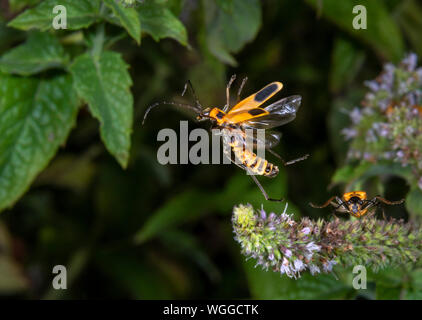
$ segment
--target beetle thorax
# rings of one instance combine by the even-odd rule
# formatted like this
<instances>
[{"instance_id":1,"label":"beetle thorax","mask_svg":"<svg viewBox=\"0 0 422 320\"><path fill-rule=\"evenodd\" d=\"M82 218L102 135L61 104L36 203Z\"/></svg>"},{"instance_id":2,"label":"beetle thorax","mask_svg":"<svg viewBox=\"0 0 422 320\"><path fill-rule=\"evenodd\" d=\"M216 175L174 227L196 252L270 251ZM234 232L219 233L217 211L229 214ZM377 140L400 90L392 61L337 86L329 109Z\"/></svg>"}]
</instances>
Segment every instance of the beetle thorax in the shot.
<instances>
[{"instance_id":1,"label":"beetle thorax","mask_svg":"<svg viewBox=\"0 0 422 320\"><path fill-rule=\"evenodd\" d=\"M224 121L225 114L221 109L217 108L212 108L209 114L209 115L211 118L215 120L219 123L225 122Z\"/></svg>"}]
</instances>

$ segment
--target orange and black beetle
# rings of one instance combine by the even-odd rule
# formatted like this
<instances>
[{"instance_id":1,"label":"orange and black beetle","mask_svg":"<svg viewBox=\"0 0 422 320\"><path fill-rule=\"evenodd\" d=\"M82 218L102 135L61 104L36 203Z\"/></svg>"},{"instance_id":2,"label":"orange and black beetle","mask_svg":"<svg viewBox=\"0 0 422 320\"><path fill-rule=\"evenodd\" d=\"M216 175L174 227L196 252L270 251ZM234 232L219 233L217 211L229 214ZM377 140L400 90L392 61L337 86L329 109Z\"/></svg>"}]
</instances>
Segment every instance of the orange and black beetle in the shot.
<instances>
[{"instance_id":1,"label":"orange and black beetle","mask_svg":"<svg viewBox=\"0 0 422 320\"><path fill-rule=\"evenodd\" d=\"M241 168L248 172L263 194L266 200L275 201L282 201L282 199L270 199L264 189L255 176L256 175L265 176L271 178L276 176L279 172L278 167L267 160L258 156L246 147L246 129L271 129L285 124L295 119L298 110L301 103L301 96L297 95L290 96L277 101L264 107L261 106L283 88L282 82L272 82L257 92L240 101L240 95L247 78L244 79L237 94L237 102L234 106L230 106L230 87L237 76L233 75L230 80L226 88L226 96L227 102L225 106L221 108L203 108L200 103L189 80L186 84L182 96L183 96L189 86L195 99L195 105L184 104L175 102L167 102L165 101L151 105L145 112L143 123L144 123L150 110L161 104L173 105L194 111L197 114L196 121L204 121L208 120L212 122L215 128L219 128L222 132L223 140L230 146L230 150L224 149L225 154L230 160ZM271 149L280 142L281 133L266 131L263 142L255 137L251 137L254 144L262 143L268 151L281 160L285 166L304 160L309 156L306 155L293 160L286 161ZM235 157L232 157L232 152Z\"/></svg>"},{"instance_id":2,"label":"orange and black beetle","mask_svg":"<svg viewBox=\"0 0 422 320\"><path fill-rule=\"evenodd\" d=\"M333 196L329 199L322 205L319 206L312 203L309 203L311 207L318 208L322 208L326 207L331 204L336 212L344 213L348 213L353 216L359 218L363 216L368 213L371 209L381 204L381 203L389 205L397 205L403 203L404 199L397 201L389 201L379 196L375 196L375 197L371 199L367 199L367 193L363 191L351 191L343 194L342 198L337 196ZM337 202L333 201L336 200Z\"/></svg>"}]
</instances>

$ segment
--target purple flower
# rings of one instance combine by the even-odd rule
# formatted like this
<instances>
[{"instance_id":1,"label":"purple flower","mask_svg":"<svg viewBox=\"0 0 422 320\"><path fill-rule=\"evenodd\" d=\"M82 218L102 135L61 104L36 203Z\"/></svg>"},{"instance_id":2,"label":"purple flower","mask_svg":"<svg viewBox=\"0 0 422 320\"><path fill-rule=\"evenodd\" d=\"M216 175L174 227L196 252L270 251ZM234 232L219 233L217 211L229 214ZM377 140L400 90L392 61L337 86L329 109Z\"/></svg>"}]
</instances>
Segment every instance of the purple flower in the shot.
<instances>
[{"instance_id":1,"label":"purple flower","mask_svg":"<svg viewBox=\"0 0 422 320\"><path fill-rule=\"evenodd\" d=\"M265 211L262 204L260 212L261 219L266 220L266 219L267 216Z\"/></svg>"},{"instance_id":2,"label":"purple flower","mask_svg":"<svg viewBox=\"0 0 422 320\"><path fill-rule=\"evenodd\" d=\"M379 90L380 87L378 82L374 80L370 80L372 81L365 81L364 84L365 85L371 90L375 92Z\"/></svg>"},{"instance_id":3,"label":"purple flower","mask_svg":"<svg viewBox=\"0 0 422 320\"><path fill-rule=\"evenodd\" d=\"M324 272L328 272L327 273L332 271L333 266L337 264L338 263L334 260L331 260L323 264L323 268Z\"/></svg>"},{"instance_id":4,"label":"purple flower","mask_svg":"<svg viewBox=\"0 0 422 320\"><path fill-rule=\"evenodd\" d=\"M411 126L407 126L405 129L405 133L409 136L411 136L415 131L415 129Z\"/></svg>"},{"instance_id":5,"label":"purple flower","mask_svg":"<svg viewBox=\"0 0 422 320\"><path fill-rule=\"evenodd\" d=\"M306 268L305 267L304 263L300 259L296 259L294 262L294 268L296 272L299 272Z\"/></svg>"},{"instance_id":6,"label":"purple flower","mask_svg":"<svg viewBox=\"0 0 422 320\"><path fill-rule=\"evenodd\" d=\"M341 131L341 132L345 137L346 140L350 140L356 137L357 135L357 130L352 128L343 128Z\"/></svg>"},{"instance_id":7,"label":"purple flower","mask_svg":"<svg viewBox=\"0 0 422 320\"><path fill-rule=\"evenodd\" d=\"M407 71L414 71L416 67L417 63L417 56L415 53L411 53L406 57L404 58L401 64L405 67Z\"/></svg>"},{"instance_id":8,"label":"purple flower","mask_svg":"<svg viewBox=\"0 0 422 320\"><path fill-rule=\"evenodd\" d=\"M317 266L313 264L312 263L309 267L310 273L313 275L320 273L320 268Z\"/></svg>"},{"instance_id":9,"label":"purple flower","mask_svg":"<svg viewBox=\"0 0 422 320\"><path fill-rule=\"evenodd\" d=\"M420 83L422 83L422 68L418 68L416 71L417 77Z\"/></svg>"},{"instance_id":10,"label":"purple flower","mask_svg":"<svg viewBox=\"0 0 422 320\"><path fill-rule=\"evenodd\" d=\"M369 129L367 132L365 139L366 142L369 143L376 142L377 140L376 136L373 129Z\"/></svg>"},{"instance_id":11,"label":"purple flower","mask_svg":"<svg viewBox=\"0 0 422 320\"><path fill-rule=\"evenodd\" d=\"M360 122L362 118L362 114L359 108L355 107L350 113L350 117L352 121L353 124L358 124Z\"/></svg>"},{"instance_id":12,"label":"purple flower","mask_svg":"<svg viewBox=\"0 0 422 320\"><path fill-rule=\"evenodd\" d=\"M401 150L400 150L396 152L396 157L400 159L402 159L404 156L405 155L403 151Z\"/></svg>"},{"instance_id":13,"label":"purple flower","mask_svg":"<svg viewBox=\"0 0 422 320\"><path fill-rule=\"evenodd\" d=\"M301 232L305 234L305 235L309 234L311 230L310 229L309 227L306 227L302 229Z\"/></svg>"},{"instance_id":14,"label":"purple flower","mask_svg":"<svg viewBox=\"0 0 422 320\"><path fill-rule=\"evenodd\" d=\"M368 152L364 152L363 157L363 159L367 161L371 161L373 159L373 155L372 154Z\"/></svg>"},{"instance_id":15,"label":"purple flower","mask_svg":"<svg viewBox=\"0 0 422 320\"><path fill-rule=\"evenodd\" d=\"M240 205L234 208L232 219L235 235L235 240L240 243L243 254L256 260L257 265L261 265L264 270L272 270L296 279L300 277L302 272L308 270L313 275L324 272L328 273L332 272L335 265L341 262L342 266L347 267L360 263L376 270L386 265L395 266L418 261L422 253L422 228L416 228L410 223L394 220L388 222L371 217L363 218L360 222L337 219L329 221L320 220L314 221L308 218L303 218L292 226L278 218L274 223L276 230L270 230L268 224L261 223L259 210L255 211L252 206ZM391 240L394 246L385 243L385 239ZM306 227L310 231L305 238L302 233L307 233Z\"/></svg>"}]
</instances>

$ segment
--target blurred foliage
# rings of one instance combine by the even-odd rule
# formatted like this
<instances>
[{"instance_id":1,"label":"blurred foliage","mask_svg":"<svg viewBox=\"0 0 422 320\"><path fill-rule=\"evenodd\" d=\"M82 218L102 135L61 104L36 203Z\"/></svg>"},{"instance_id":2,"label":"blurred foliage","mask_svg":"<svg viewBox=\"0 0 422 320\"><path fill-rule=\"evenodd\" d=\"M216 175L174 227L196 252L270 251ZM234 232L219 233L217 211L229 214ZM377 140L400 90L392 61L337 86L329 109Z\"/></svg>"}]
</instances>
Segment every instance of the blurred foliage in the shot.
<instances>
[{"instance_id":1,"label":"blurred foliage","mask_svg":"<svg viewBox=\"0 0 422 320\"><path fill-rule=\"evenodd\" d=\"M243 91L247 96L272 81L281 80L285 85L280 97L296 94L303 95L302 106L295 121L281 128L283 139L275 151L290 159L310 152L309 160L281 170L280 175L274 180L260 179L270 196L282 196L289 201L289 211L298 216L318 217L321 212L308 207L308 201L322 202L332 194L340 194L352 180L371 194L380 193L392 199L406 197L408 190L401 167L379 169L375 164L368 168L344 166L348 145L339 132L350 125L348 115L364 96L364 80L375 78L386 61L398 62L406 52L413 51L421 55L422 5L417 0L343 0L278 1L274 0L146 0L130 8L124 6L124 1L101 0L59 1L67 7L68 30L54 30L51 26L56 0L0 0L0 207L3 211L0 216L0 295L6 297L33 298L259 298L274 299L421 298L421 269L384 271L371 275L367 290L353 291L351 270L338 270L338 280L330 275L314 277L306 275L297 281L253 267L254 261L245 262L233 237L230 215L234 204L247 203L279 213L284 204L265 203L261 193L250 178L234 165L181 165L161 166L156 160L157 132L164 127L178 129L180 120L193 119L191 114L164 107L154 110L144 127L140 123L147 105L162 100L192 101L190 97L180 97L185 80L191 80L203 105L224 106L226 81L233 73L250 78ZM68 290L56 291L51 286L53 265L64 264L68 269ZM367 6L368 30L354 30L352 9L357 3ZM414 190L408 196L408 209L420 210L421 195ZM390 208L386 214L407 219L408 214L403 207ZM199 126L190 120L190 129Z\"/></svg>"}]
</instances>

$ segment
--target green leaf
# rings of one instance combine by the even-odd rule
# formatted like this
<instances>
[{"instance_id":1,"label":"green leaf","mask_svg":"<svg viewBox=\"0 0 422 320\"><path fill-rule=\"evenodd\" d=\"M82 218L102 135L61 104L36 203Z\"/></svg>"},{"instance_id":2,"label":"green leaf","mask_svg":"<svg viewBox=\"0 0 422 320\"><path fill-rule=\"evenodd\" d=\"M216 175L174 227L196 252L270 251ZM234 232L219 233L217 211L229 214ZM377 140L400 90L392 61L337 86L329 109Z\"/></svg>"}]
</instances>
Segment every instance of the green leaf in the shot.
<instances>
[{"instance_id":1,"label":"green leaf","mask_svg":"<svg viewBox=\"0 0 422 320\"><path fill-rule=\"evenodd\" d=\"M401 285L403 278L403 274L401 269L390 267L386 267L386 268L379 270L376 272L369 268L367 273L367 277L368 281L372 281L376 282L377 285L385 286L386 287L390 286L391 287L397 287Z\"/></svg>"},{"instance_id":2,"label":"green leaf","mask_svg":"<svg viewBox=\"0 0 422 320\"><path fill-rule=\"evenodd\" d=\"M182 194L176 196L168 201L160 208L155 212L151 216L145 223L141 229L137 232L134 239L135 243L140 244L165 231L171 228L193 219L199 217L203 214L203 208L207 208L207 210L211 210L216 205L213 197L204 192L194 191L187 191Z\"/></svg>"},{"instance_id":3,"label":"green leaf","mask_svg":"<svg viewBox=\"0 0 422 320\"><path fill-rule=\"evenodd\" d=\"M409 192L406 198L405 204L407 209L411 214L415 216L417 215L422 216L422 191L417 187L413 187Z\"/></svg>"},{"instance_id":4,"label":"green leaf","mask_svg":"<svg viewBox=\"0 0 422 320\"><path fill-rule=\"evenodd\" d=\"M32 6L39 3L41 1L39 0L9 0L9 7L12 12L17 12L21 10L27 6Z\"/></svg>"},{"instance_id":5,"label":"green leaf","mask_svg":"<svg viewBox=\"0 0 422 320\"><path fill-rule=\"evenodd\" d=\"M132 81L127 69L127 65L119 54L105 51L98 56L93 56L89 54L84 54L76 58L71 67L71 72L74 78L74 85L79 96L88 103L89 109L93 116L99 120L101 137L110 153L116 158L123 168L127 166L129 158L130 142L130 136L132 131L133 113L133 97L130 91Z\"/></svg>"},{"instance_id":6,"label":"green leaf","mask_svg":"<svg viewBox=\"0 0 422 320\"><path fill-rule=\"evenodd\" d=\"M245 171L239 169L233 165L237 173L230 178L226 185L223 193L219 193L216 205L219 211L227 215L231 213L233 208L233 204L248 203L257 208L263 207L267 212L278 212L285 209L286 203L288 203L288 212L297 214L297 210L292 203L285 198L287 187L287 179L286 172L282 167L279 173L274 179L270 179L263 177L258 177L258 179L270 197L275 198L284 198L285 201L282 203L270 201L266 201L261 191L249 175L247 175ZM269 161L274 160L269 157L268 156Z\"/></svg>"},{"instance_id":7,"label":"green leaf","mask_svg":"<svg viewBox=\"0 0 422 320\"><path fill-rule=\"evenodd\" d=\"M332 55L332 60L330 74L330 89L334 92L338 92L351 82L356 76L364 61L365 56L363 51L358 49L349 41L343 38L337 38L334 45L334 49Z\"/></svg>"},{"instance_id":8,"label":"green leaf","mask_svg":"<svg viewBox=\"0 0 422 320\"><path fill-rule=\"evenodd\" d=\"M409 40L417 54L422 55L422 43L420 40L420 36L422 32L422 5L414 0L401 1L398 9L395 13L398 23L402 28L405 34Z\"/></svg>"},{"instance_id":9,"label":"green leaf","mask_svg":"<svg viewBox=\"0 0 422 320\"><path fill-rule=\"evenodd\" d=\"M333 22L345 31L368 44L381 56L390 60L398 61L402 58L404 51L404 43L400 32L396 23L387 10L384 1L380 0L325 0L321 2L318 0L307 0L305 1L318 11L318 3L322 4L321 12L322 16ZM354 29L352 24L353 20L357 15L352 12L355 5L362 5L366 7L367 15L367 29Z\"/></svg>"},{"instance_id":10,"label":"green leaf","mask_svg":"<svg viewBox=\"0 0 422 320\"><path fill-rule=\"evenodd\" d=\"M422 269L416 269L411 272L411 287L408 291L407 289L404 299L415 300L422 300Z\"/></svg>"},{"instance_id":11,"label":"green leaf","mask_svg":"<svg viewBox=\"0 0 422 320\"><path fill-rule=\"evenodd\" d=\"M379 162L375 164L363 161L357 166L348 165L341 168L337 170L332 179L332 183L336 184L339 183L347 183L348 187L347 189L354 190L361 189L363 183L370 178L376 176L382 175L386 175L390 176L393 175L401 177L405 179L409 179L412 175L410 167L403 167L398 163L392 163L387 161L383 162Z\"/></svg>"},{"instance_id":12,"label":"green leaf","mask_svg":"<svg viewBox=\"0 0 422 320\"><path fill-rule=\"evenodd\" d=\"M151 35L154 40L158 41L163 38L172 38L176 40L184 46L188 45L187 31L182 23L170 10L166 5L158 3L156 0L143 3L138 9L139 13L139 19L140 19L143 31Z\"/></svg>"},{"instance_id":13,"label":"green leaf","mask_svg":"<svg viewBox=\"0 0 422 320\"><path fill-rule=\"evenodd\" d=\"M47 33L37 33L31 34L26 42L4 54L0 59L0 69L2 72L22 75L29 75L53 68L63 68L69 62L69 56L68 56L59 42L55 37Z\"/></svg>"},{"instance_id":14,"label":"green leaf","mask_svg":"<svg viewBox=\"0 0 422 320\"><path fill-rule=\"evenodd\" d=\"M370 168L371 164L366 162L363 162L357 166L347 165L338 169L335 173L332 178L332 183L345 183L352 182L350 181L356 179L362 175Z\"/></svg>"},{"instance_id":15,"label":"green leaf","mask_svg":"<svg viewBox=\"0 0 422 320\"><path fill-rule=\"evenodd\" d=\"M375 298L378 300L398 300L400 296L401 290L403 283L403 270L397 269L398 268L387 267L387 268L374 272L369 268L367 276L368 281L375 281Z\"/></svg>"},{"instance_id":16,"label":"green leaf","mask_svg":"<svg viewBox=\"0 0 422 320\"><path fill-rule=\"evenodd\" d=\"M161 234L160 238L164 245L166 245L170 250L179 255L186 258L186 260L190 259L194 263L198 265L208 276L210 280L214 282L219 280L221 277L219 271L205 250L199 244L197 238L185 232L175 231L168 231Z\"/></svg>"},{"instance_id":17,"label":"green leaf","mask_svg":"<svg viewBox=\"0 0 422 320\"><path fill-rule=\"evenodd\" d=\"M119 251L113 251L111 252L104 250L97 252L94 258L99 270L103 273L120 288L128 292L136 299L169 299L173 298L170 286L167 280L157 268L149 263L148 259L136 256L136 249L131 252Z\"/></svg>"},{"instance_id":18,"label":"green leaf","mask_svg":"<svg viewBox=\"0 0 422 320\"><path fill-rule=\"evenodd\" d=\"M93 178L97 168L94 163L93 158L98 154L97 150L99 149L96 144L95 147L91 147L85 154L72 155L68 154L57 156L51 163L37 178L35 182L35 186L46 185L53 185L62 188L69 188L76 192L82 192L86 190Z\"/></svg>"},{"instance_id":19,"label":"green leaf","mask_svg":"<svg viewBox=\"0 0 422 320\"><path fill-rule=\"evenodd\" d=\"M53 13L53 9L58 5L62 5L66 8L67 24L67 29L74 30L88 27L97 20L99 16L100 2L99 0L80 0L76 1L72 0L62 0L59 2L56 0L45 0L35 7L27 10L14 19L9 24L9 26L19 29L26 30L36 28L44 31L53 28L52 24L55 17L59 15L60 11L56 14Z\"/></svg>"},{"instance_id":20,"label":"green leaf","mask_svg":"<svg viewBox=\"0 0 422 320\"><path fill-rule=\"evenodd\" d=\"M227 4L224 7L218 6L212 1L204 1L204 6L206 21L207 44L210 52L223 62L234 66L237 63L231 54L236 53L242 49L244 45L254 39L261 25L261 5L259 0L233 0L231 5Z\"/></svg>"},{"instance_id":21,"label":"green leaf","mask_svg":"<svg viewBox=\"0 0 422 320\"><path fill-rule=\"evenodd\" d=\"M139 44L141 40L141 25L139 17L136 9L132 8L126 7L121 3L114 0L104 0L105 4L111 9L116 17L117 17L121 24L127 31L134 40Z\"/></svg>"},{"instance_id":22,"label":"green leaf","mask_svg":"<svg viewBox=\"0 0 422 320\"><path fill-rule=\"evenodd\" d=\"M256 262L252 260L248 260L244 265L248 281L251 294L253 299L285 300L286 299L302 300L315 299L338 299L345 296L352 291L351 287L344 284L342 281L336 280L332 274L322 274L314 276L308 273L304 273L299 279L291 279L286 276L276 272L263 270L260 266L254 267Z\"/></svg>"},{"instance_id":23,"label":"green leaf","mask_svg":"<svg viewBox=\"0 0 422 320\"><path fill-rule=\"evenodd\" d=\"M412 286L416 289L422 289L422 269L420 268L413 270L411 273Z\"/></svg>"},{"instance_id":24,"label":"green leaf","mask_svg":"<svg viewBox=\"0 0 422 320\"><path fill-rule=\"evenodd\" d=\"M377 301L378 300L399 300L401 291L401 287L395 287L387 286L376 284L376 288L375 293Z\"/></svg>"},{"instance_id":25,"label":"green leaf","mask_svg":"<svg viewBox=\"0 0 422 320\"><path fill-rule=\"evenodd\" d=\"M212 193L193 190L177 195L169 200L160 208L152 214L135 236L134 241L139 244L144 242L163 232L187 222L198 219L208 212L219 212L229 216L233 207L233 203L250 203L258 207L265 201L264 197L259 189L250 177L243 171L239 169L237 174L232 177L226 185L223 192ZM284 171L281 169L279 176L268 183L263 183L269 194L275 197L279 197L285 193L286 177ZM279 203L269 201L265 203L265 210L277 212L280 207ZM289 212L292 212L293 205L289 204Z\"/></svg>"},{"instance_id":26,"label":"green leaf","mask_svg":"<svg viewBox=\"0 0 422 320\"><path fill-rule=\"evenodd\" d=\"M0 14L0 51L1 55L3 53L3 49L8 49L12 46L10 45L19 41L23 41L25 39L25 35L24 32L11 28L7 27L7 25L3 18L2 18Z\"/></svg>"},{"instance_id":27,"label":"green leaf","mask_svg":"<svg viewBox=\"0 0 422 320\"><path fill-rule=\"evenodd\" d=\"M0 196L0 210L11 206L28 188L31 183L38 174L48 163L55 154L60 146L64 143L71 129L75 124L78 107L77 98L72 86L72 82L70 76L60 76L46 80L8 76L0 74L0 137Z\"/></svg>"},{"instance_id":28,"label":"green leaf","mask_svg":"<svg viewBox=\"0 0 422 320\"><path fill-rule=\"evenodd\" d=\"M419 290L412 289L412 290L407 291L404 297L405 300L422 300L422 292L419 288Z\"/></svg>"},{"instance_id":29,"label":"green leaf","mask_svg":"<svg viewBox=\"0 0 422 320\"><path fill-rule=\"evenodd\" d=\"M226 12L231 13L233 12L234 5L234 1L232 0L216 0L217 5Z\"/></svg>"}]
</instances>

